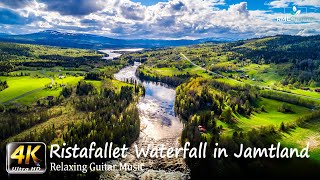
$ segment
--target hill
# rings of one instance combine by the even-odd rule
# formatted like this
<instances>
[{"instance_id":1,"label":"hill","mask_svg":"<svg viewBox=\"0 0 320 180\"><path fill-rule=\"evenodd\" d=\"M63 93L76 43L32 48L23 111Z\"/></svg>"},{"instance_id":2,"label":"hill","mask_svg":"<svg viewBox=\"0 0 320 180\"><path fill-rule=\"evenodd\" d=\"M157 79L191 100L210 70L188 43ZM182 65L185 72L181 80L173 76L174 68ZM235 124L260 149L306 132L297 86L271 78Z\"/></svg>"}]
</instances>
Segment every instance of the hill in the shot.
<instances>
[{"instance_id":1,"label":"hill","mask_svg":"<svg viewBox=\"0 0 320 180\"><path fill-rule=\"evenodd\" d=\"M135 39L133 40L117 39L101 36L89 34L69 33L64 33L56 31L48 30L36 33L20 35L14 35L0 34L0 41L9 42L24 43L29 44L48 45L53 46L68 47L90 49L95 49L118 48L132 48L136 47L145 48L165 47L172 46L182 46L196 44L206 42L212 42L212 39L194 40L167 40L145 39Z\"/></svg>"}]
</instances>

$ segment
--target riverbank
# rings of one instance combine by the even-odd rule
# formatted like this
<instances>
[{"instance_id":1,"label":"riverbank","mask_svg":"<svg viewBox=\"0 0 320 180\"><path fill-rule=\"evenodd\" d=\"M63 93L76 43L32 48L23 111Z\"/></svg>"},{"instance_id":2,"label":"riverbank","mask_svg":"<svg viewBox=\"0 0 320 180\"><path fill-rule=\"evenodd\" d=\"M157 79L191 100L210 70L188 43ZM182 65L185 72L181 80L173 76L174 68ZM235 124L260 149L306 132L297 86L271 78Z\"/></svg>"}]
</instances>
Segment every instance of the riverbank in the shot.
<instances>
[{"instance_id":1,"label":"riverbank","mask_svg":"<svg viewBox=\"0 0 320 180\"><path fill-rule=\"evenodd\" d=\"M179 140L181 136L183 125L177 117L175 117L174 110L174 102L176 93L174 89L162 84L151 82L141 82L139 78L135 74L139 64L135 64L135 65L124 68L115 74L115 78L119 80L132 79L142 83L145 88L146 95L140 98L137 105L141 122L140 127L140 137L130 146L127 158L122 159L109 162L112 165L116 165L120 163L137 164L143 164L144 166L143 170L121 171L109 171L102 174L100 178L113 179L115 178L120 179L141 179L146 178L169 179L188 179L190 176L190 171L182 156L175 158L159 158L143 157L137 158L135 155L135 146L146 149L149 144L154 147L155 147L161 144L165 145L166 147L179 148L180 146Z\"/></svg>"}]
</instances>

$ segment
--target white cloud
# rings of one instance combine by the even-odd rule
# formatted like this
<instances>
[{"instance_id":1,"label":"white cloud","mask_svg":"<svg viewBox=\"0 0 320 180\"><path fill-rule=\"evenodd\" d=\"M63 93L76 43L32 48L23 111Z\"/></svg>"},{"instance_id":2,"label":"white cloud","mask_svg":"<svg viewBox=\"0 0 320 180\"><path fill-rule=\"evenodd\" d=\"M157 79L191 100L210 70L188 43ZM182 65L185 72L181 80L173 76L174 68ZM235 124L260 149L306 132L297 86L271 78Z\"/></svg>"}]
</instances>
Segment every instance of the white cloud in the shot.
<instances>
[{"instance_id":1,"label":"white cloud","mask_svg":"<svg viewBox=\"0 0 320 180\"><path fill-rule=\"evenodd\" d=\"M57 8L52 11L48 10L48 6L46 4L33 1L33 5L28 4L23 7L19 7L18 11L22 17L27 17L29 16L42 18L25 26L7 26L2 25L0 31L18 33L22 30L23 33L48 29L52 29L64 31L91 33L122 38L162 38L171 39L188 38L192 39L212 37L229 39L248 38L280 34L304 35L319 34L319 31L305 30L311 27L314 29L320 29L320 20L319 13L310 14L314 18L313 22L302 24L285 24L274 20L282 14L277 14L271 11L249 11L247 8L247 2L242 2L238 4L232 5L226 10L220 10L216 5L224 5L224 0L170 0L167 2L160 2L151 6L147 6L127 0L99 0L99 2L103 2L103 6L86 12L82 11L80 17L78 10L76 15L70 15L70 13L60 13ZM272 7L288 5L289 0L283 0L279 3L278 0L270 3ZM307 3L302 0L294 0L296 4ZM310 0L309 4L314 2Z\"/></svg>"},{"instance_id":2,"label":"white cloud","mask_svg":"<svg viewBox=\"0 0 320 180\"><path fill-rule=\"evenodd\" d=\"M243 17L248 17L249 15L249 11L247 9L247 2L241 2L241 3L233 5L230 5L229 9L227 10L230 12L235 13L241 15L245 16Z\"/></svg>"},{"instance_id":3,"label":"white cloud","mask_svg":"<svg viewBox=\"0 0 320 180\"><path fill-rule=\"evenodd\" d=\"M291 4L297 5L300 6L311 6L320 7L320 0L275 0L271 2L268 4L274 8L280 8L287 7Z\"/></svg>"},{"instance_id":4,"label":"white cloud","mask_svg":"<svg viewBox=\"0 0 320 180\"><path fill-rule=\"evenodd\" d=\"M305 28L307 29L304 29L300 31L299 31L297 35L304 36L308 36L316 34L319 34L320 32L318 29L309 28Z\"/></svg>"}]
</instances>

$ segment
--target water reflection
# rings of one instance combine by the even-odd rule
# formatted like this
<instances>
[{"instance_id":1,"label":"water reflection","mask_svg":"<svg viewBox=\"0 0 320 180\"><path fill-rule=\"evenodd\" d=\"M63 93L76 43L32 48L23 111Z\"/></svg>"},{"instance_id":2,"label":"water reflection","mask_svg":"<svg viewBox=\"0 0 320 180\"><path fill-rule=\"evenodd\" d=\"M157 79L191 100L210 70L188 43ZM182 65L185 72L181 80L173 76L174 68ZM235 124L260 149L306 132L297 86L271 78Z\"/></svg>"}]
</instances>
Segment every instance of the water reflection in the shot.
<instances>
[{"instance_id":1,"label":"water reflection","mask_svg":"<svg viewBox=\"0 0 320 180\"><path fill-rule=\"evenodd\" d=\"M145 97L141 97L138 102L137 106L139 110L139 115L141 120L140 127L141 130L139 138L135 141L129 150L127 158L122 159L118 161L110 161L109 163L113 165L119 165L119 161L123 163L136 164L144 163L144 169L140 171L132 171L128 172L122 171L107 171L101 175L102 179L190 179L190 171L183 158L182 157L174 158L136 158L135 155L135 150L134 146L137 145L138 147L146 149L149 144L155 146L162 144L168 147L179 148L180 146L178 139L180 138L183 125L175 115L173 109L175 97L175 90L162 84L149 82L142 82L145 87L146 91ZM119 80L133 79L138 80L135 74L138 64L133 66L127 67L119 71L119 73L115 74L115 78Z\"/></svg>"},{"instance_id":2,"label":"water reflection","mask_svg":"<svg viewBox=\"0 0 320 180\"><path fill-rule=\"evenodd\" d=\"M102 59L109 60L114 60L112 59L120 57L123 53L127 52L131 52L140 51L144 49L142 48L133 48L131 49L121 49L115 50L117 49L112 49L98 50L101 52L108 54L108 56L107 57L103 57Z\"/></svg>"},{"instance_id":3,"label":"water reflection","mask_svg":"<svg viewBox=\"0 0 320 180\"><path fill-rule=\"evenodd\" d=\"M174 109L174 102L176 93L174 89L159 83L149 82L142 82L145 87L146 91L145 97L141 97L138 103L137 108L138 106L141 122L141 128L143 133L148 136L156 140L167 138L177 138L180 136L182 129L182 124L176 116L175 118ZM134 79L140 82L138 78L136 77L135 72L139 64L136 63L134 66L130 66L123 69L115 75L115 78L122 81L126 79Z\"/></svg>"}]
</instances>

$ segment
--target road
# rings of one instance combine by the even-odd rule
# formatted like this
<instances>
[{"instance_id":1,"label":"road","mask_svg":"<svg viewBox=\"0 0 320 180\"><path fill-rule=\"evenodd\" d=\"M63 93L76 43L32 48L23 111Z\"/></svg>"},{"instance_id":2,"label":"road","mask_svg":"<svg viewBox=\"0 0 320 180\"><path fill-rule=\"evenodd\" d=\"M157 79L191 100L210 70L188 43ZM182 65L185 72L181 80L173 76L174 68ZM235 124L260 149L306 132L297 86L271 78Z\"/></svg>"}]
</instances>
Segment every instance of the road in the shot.
<instances>
[{"instance_id":1,"label":"road","mask_svg":"<svg viewBox=\"0 0 320 180\"><path fill-rule=\"evenodd\" d=\"M197 67L201 68L201 69L213 74L217 75L217 76L229 79L231 79L238 82L243 83L242 81L239 81L235 79L228 77L227 77L223 75L206 69L198 65L193 62L187 57L182 53L179 54L184 58L184 59L188 61L193 65ZM272 90L277 91L285 94L289 94L305 98L311 99L317 101L319 101L320 103L320 98L316 98L304 95L293 93L292 93L281 91L274 89ZM262 89L272 89L269 86L257 85L255 85Z\"/></svg>"}]
</instances>

